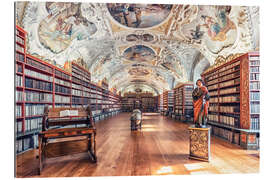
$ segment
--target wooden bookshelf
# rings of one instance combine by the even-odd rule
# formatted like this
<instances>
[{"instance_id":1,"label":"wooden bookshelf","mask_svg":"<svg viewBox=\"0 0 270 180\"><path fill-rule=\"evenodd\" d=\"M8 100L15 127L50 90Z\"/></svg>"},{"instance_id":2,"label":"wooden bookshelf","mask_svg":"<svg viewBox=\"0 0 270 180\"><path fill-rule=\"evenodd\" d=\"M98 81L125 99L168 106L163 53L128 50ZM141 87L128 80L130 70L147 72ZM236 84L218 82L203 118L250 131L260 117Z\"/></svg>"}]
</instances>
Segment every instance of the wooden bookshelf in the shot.
<instances>
[{"instance_id":1,"label":"wooden bookshelf","mask_svg":"<svg viewBox=\"0 0 270 180\"><path fill-rule=\"evenodd\" d=\"M146 94L141 94L142 110L142 112L154 112L156 111L155 102L155 97L151 94L150 94L144 93Z\"/></svg>"},{"instance_id":2,"label":"wooden bookshelf","mask_svg":"<svg viewBox=\"0 0 270 180\"><path fill-rule=\"evenodd\" d=\"M90 103L93 108L93 111L98 118L102 115L106 116L107 115L116 115L120 110L120 101L117 95L95 84L91 83L91 75L88 70L81 66L76 62L68 62L64 65L71 68L61 68L31 55L27 54L25 50L26 46L26 32L20 27L16 26L15 45L15 69L16 73L15 84L15 101L16 103L15 114L16 147L16 153L21 153L29 149L37 147L38 143L37 135L41 131L42 117L45 105L52 107L77 107L86 106Z\"/></svg>"},{"instance_id":3,"label":"wooden bookshelf","mask_svg":"<svg viewBox=\"0 0 270 180\"><path fill-rule=\"evenodd\" d=\"M161 114L165 115L169 115L173 112L174 104L174 91L172 90L166 90L168 91L164 91L160 96L159 94L159 109L161 113Z\"/></svg>"},{"instance_id":4,"label":"wooden bookshelf","mask_svg":"<svg viewBox=\"0 0 270 180\"><path fill-rule=\"evenodd\" d=\"M156 97L154 97L152 93L144 92L138 93L128 92L130 93L125 93L123 97L121 97L121 106L123 111L126 112L131 112L136 108L140 109L143 112L155 112L157 109L157 102L155 101Z\"/></svg>"},{"instance_id":5,"label":"wooden bookshelf","mask_svg":"<svg viewBox=\"0 0 270 180\"><path fill-rule=\"evenodd\" d=\"M193 120L193 102L192 98L193 84L188 83L186 84L182 84L174 89L174 111L175 119L183 121L188 121L192 122Z\"/></svg>"},{"instance_id":6,"label":"wooden bookshelf","mask_svg":"<svg viewBox=\"0 0 270 180\"><path fill-rule=\"evenodd\" d=\"M259 69L260 67L259 52L253 52L236 56L238 57L231 57L227 59L220 64L213 67L202 74L204 80L209 91L210 97L208 123L213 126L212 133L227 140L232 143L238 144L244 148L249 149L257 149L259 146L260 100L260 90L259 77L260 73Z\"/></svg>"},{"instance_id":7,"label":"wooden bookshelf","mask_svg":"<svg viewBox=\"0 0 270 180\"><path fill-rule=\"evenodd\" d=\"M159 94L158 97L158 111L161 113L165 112L164 111L164 107L163 94Z\"/></svg>"}]
</instances>

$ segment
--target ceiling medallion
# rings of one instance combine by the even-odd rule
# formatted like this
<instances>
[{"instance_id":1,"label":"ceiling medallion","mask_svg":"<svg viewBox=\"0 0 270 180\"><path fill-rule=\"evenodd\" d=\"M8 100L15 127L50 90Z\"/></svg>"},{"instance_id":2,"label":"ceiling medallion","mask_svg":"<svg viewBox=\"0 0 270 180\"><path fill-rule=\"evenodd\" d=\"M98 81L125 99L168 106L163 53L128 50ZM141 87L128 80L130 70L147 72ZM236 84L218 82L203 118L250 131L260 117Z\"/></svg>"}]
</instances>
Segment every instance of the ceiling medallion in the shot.
<instances>
[{"instance_id":1,"label":"ceiling medallion","mask_svg":"<svg viewBox=\"0 0 270 180\"><path fill-rule=\"evenodd\" d=\"M114 20L115 20L119 23L127 27L134 28L147 28L152 27L158 25L166 19L169 15L171 11L172 7L172 5L164 4L136 4L116 3L108 3L107 6L110 13Z\"/></svg>"}]
</instances>

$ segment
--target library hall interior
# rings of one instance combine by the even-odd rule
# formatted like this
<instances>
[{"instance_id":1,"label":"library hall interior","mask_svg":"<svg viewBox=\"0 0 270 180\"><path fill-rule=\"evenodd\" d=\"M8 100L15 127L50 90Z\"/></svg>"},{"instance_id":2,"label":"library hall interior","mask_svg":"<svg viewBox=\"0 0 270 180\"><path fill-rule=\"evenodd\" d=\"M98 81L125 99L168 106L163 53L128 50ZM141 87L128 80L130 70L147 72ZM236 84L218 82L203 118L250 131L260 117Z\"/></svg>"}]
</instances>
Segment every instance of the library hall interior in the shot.
<instances>
[{"instance_id":1,"label":"library hall interior","mask_svg":"<svg viewBox=\"0 0 270 180\"><path fill-rule=\"evenodd\" d=\"M14 177L19 178L30 178L136 176L188 175L221 174L260 174L260 7L244 5L213 5L114 3L17 1L14 5L14 157Z\"/></svg>"}]
</instances>

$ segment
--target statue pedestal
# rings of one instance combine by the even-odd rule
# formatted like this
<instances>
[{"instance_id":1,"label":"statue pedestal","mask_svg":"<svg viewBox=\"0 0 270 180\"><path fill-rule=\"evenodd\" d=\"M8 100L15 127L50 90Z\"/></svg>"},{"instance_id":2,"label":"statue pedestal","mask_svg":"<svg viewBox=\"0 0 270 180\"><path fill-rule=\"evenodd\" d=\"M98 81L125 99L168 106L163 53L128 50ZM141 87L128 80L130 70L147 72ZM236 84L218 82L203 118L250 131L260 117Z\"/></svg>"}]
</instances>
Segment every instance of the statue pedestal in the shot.
<instances>
[{"instance_id":1,"label":"statue pedestal","mask_svg":"<svg viewBox=\"0 0 270 180\"><path fill-rule=\"evenodd\" d=\"M205 161L210 161L210 132L211 128L208 126L205 128L198 128L194 126L196 125L193 125L189 127L190 137L190 154L189 158L194 159Z\"/></svg>"}]
</instances>

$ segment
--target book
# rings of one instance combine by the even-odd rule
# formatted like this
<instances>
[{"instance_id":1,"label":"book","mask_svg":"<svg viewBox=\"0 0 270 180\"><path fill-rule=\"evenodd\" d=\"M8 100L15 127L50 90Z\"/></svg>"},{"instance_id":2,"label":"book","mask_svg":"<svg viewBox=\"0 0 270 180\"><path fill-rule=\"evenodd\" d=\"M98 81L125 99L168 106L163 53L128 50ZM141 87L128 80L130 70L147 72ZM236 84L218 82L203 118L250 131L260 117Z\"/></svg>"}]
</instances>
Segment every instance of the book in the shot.
<instances>
[{"instance_id":1,"label":"book","mask_svg":"<svg viewBox=\"0 0 270 180\"><path fill-rule=\"evenodd\" d=\"M78 110L63 110L65 111L60 111L60 117L73 116L78 116Z\"/></svg>"}]
</instances>

